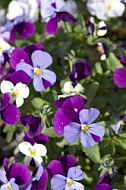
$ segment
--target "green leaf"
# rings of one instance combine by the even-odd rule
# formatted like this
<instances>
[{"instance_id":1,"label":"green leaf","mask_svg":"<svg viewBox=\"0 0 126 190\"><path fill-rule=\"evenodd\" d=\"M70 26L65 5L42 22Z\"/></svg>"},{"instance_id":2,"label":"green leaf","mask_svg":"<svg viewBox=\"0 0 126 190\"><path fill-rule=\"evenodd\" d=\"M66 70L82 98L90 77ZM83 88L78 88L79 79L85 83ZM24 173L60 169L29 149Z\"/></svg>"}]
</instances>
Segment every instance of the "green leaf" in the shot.
<instances>
[{"instance_id":1,"label":"green leaf","mask_svg":"<svg viewBox=\"0 0 126 190\"><path fill-rule=\"evenodd\" d=\"M4 132L5 134L6 132L6 141L9 142L11 141L15 132L16 128L16 126L6 125L3 130Z\"/></svg>"},{"instance_id":2,"label":"green leaf","mask_svg":"<svg viewBox=\"0 0 126 190\"><path fill-rule=\"evenodd\" d=\"M44 103L44 102L41 98L37 97L36 97L31 101L33 102L31 102L34 109L39 110L41 109Z\"/></svg>"},{"instance_id":3,"label":"green leaf","mask_svg":"<svg viewBox=\"0 0 126 190\"><path fill-rule=\"evenodd\" d=\"M86 156L88 156L93 162L98 163L99 163L101 159L100 156L100 152L99 147L100 146L96 145L90 148L88 148L82 147L83 152L85 152Z\"/></svg>"},{"instance_id":4,"label":"green leaf","mask_svg":"<svg viewBox=\"0 0 126 190\"><path fill-rule=\"evenodd\" d=\"M88 100L87 105L88 106L92 101L95 96L96 93L99 87L99 83L96 82L88 86L86 86L84 93L86 96Z\"/></svg>"},{"instance_id":5,"label":"green leaf","mask_svg":"<svg viewBox=\"0 0 126 190\"><path fill-rule=\"evenodd\" d=\"M58 138L62 136L60 136L55 132L53 127L48 127L50 128L45 128L43 131L43 133L49 137Z\"/></svg>"},{"instance_id":6,"label":"green leaf","mask_svg":"<svg viewBox=\"0 0 126 190\"><path fill-rule=\"evenodd\" d=\"M119 68L123 66L121 65L119 60L115 55L115 54L111 52L109 55L109 56L106 60L107 68L111 70L111 71L115 71L118 67Z\"/></svg>"}]
</instances>

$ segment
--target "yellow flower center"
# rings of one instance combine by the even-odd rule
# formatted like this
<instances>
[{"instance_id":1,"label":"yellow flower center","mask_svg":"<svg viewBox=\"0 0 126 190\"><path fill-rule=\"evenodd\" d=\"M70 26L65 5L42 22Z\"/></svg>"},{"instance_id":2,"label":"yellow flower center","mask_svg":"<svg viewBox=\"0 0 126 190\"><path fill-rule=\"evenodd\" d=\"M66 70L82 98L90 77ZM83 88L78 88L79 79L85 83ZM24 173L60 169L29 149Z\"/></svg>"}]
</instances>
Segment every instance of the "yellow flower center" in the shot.
<instances>
[{"instance_id":1,"label":"yellow flower center","mask_svg":"<svg viewBox=\"0 0 126 190\"><path fill-rule=\"evenodd\" d=\"M34 149L32 150L30 150L30 152L31 156L35 156L36 154L36 150Z\"/></svg>"},{"instance_id":2,"label":"yellow flower center","mask_svg":"<svg viewBox=\"0 0 126 190\"><path fill-rule=\"evenodd\" d=\"M13 190L10 184L7 185L7 190Z\"/></svg>"},{"instance_id":3,"label":"yellow flower center","mask_svg":"<svg viewBox=\"0 0 126 190\"><path fill-rule=\"evenodd\" d=\"M67 184L70 186L75 182L71 179L67 179Z\"/></svg>"},{"instance_id":4,"label":"yellow flower center","mask_svg":"<svg viewBox=\"0 0 126 190\"><path fill-rule=\"evenodd\" d=\"M0 51L4 50L3 49L3 48L0 44Z\"/></svg>"},{"instance_id":5,"label":"yellow flower center","mask_svg":"<svg viewBox=\"0 0 126 190\"><path fill-rule=\"evenodd\" d=\"M84 133L88 131L89 130L89 126L87 125L83 125L82 128L82 130Z\"/></svg>"},{"instance_id":6,"label":"yellow flower center","mask_svg":"<svg viewBox=\"0 0 126 190\"><path fill-rule=\"evenodd\" d=\"M36 76L38 76L42 74L42 70L38 68L35 68L34 72Z\"/></svg>"},{"instance_id":7,"label":"yellow flower center","mask_svg":"<svg viewBox=\"0 0 126 190\"><path fill-rule=\"evenodd\" d=\"M108 4L107 9L110 10L113 8L111 4Z\"/></svg>"},{"instance_id":8,"label":"yellow flower center","mask_svg":"<svg viewBox=\"0 0 126 190\"><path fill-rule=\"evenodd\" d=\"M13 96L17 97L19 93L18 92L17 90L14 90L12 93Z\"/></svg>"}]
</instances>

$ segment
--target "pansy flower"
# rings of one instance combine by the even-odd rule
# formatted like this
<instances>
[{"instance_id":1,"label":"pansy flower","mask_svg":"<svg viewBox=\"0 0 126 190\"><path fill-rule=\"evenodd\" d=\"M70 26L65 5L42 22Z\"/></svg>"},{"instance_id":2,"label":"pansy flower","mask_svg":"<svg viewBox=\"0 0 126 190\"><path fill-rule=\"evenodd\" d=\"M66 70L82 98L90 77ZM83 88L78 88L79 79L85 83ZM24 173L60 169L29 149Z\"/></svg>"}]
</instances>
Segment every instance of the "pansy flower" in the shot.
<instances>
[{"instance_id":1,"label":"pansy flower","mask_svg":"<svg viewBox=\"0 0 126 190\"><path fill-rule=\"evenodd\" d=\"M51 188L54 190L69 190L67 189L73 190L75 189L84 190L84 186L79 182L77 182L83 179L84 179L84 175L83 171L79 168L77 167L77 163L76 158L72 155L65 155L58 160L54 160L50 162L47 168L47 170L49 174L52 178L51 179Z\"/></svg>"},{"instance_id":2,"label":"pansy flower","mask_svg":"<svg viewBox=\"0 0 126 190\"><path fill-rule=\"evenodd\" d=\"M9 93L11 97L13 103L14 101L16 102L16 106L18 107L22 106L22 105L24 102L24 98L27 98L29 95L29 89L27 85L20 82L18 83L14 86L12 82L10 81L4 81L6 80L2 81L1 86L1 91L4 95L4 93Z\"/></svg>"},{"instance_id":3,"label":"pansy flower","mask_svg":"<svg viewBox=\"0 0 126 190\"><path fill-rule=\"evenodd\" d=\"M41 8L41 14L43 19L41 20L47 22L45 28L46 31L50 34L56 34L58 31L58 21L63 20L61 21L68 22L75 22L77 21L76 17L77 13L77 10L75 2L71 1L64 2L66 1L63 0L55 0L51 3L47 3L47 5Z\"/></svg>"},{"instance_id":4,"label":"pansy flower","mask_svg":"<svg viewBox=\"0 0 126 190\"><path fill-rule=\"evenodd\" d=\"M92 124L93 121L98 117L100 113L99 110L98 110L94 108L89 108L91 109L82 109L79 113L79 118L80 122L78 123L74 122L70 122L69 124L64 127L64 137L67 142L72 143L74 142L80 137L82 145L87 148L94 146L104 135L105 131L103 126L101 124L95 123Z\"/></svg>"},{"instance_id":5,"label":"pansy flower","mask_svg":"<svg viewBox=\"0 0 126 190\"><path fill-rule=\"evenodd\" d=\"M46 155L47 151L46 147L42 144L37 144L36 142L33 146L31 143L24 141L25 142L21 142L18 146L19 149L21 153L25 155L25 159L24 161L26 165L29 165L32 159L32 157L34 161L36 166L39 166L43 161L42 157Z\"/></svg>"},{"instance_id":6,"label":"pansy flower","mask_svg":"<svg viewBox=\"0 0 126 190\"><path fill-rule=\"evenodd\" d=\"M20 112L18 108L14 105L9 102L11 102L11 98L9 94L8 93L4 93L6 94L3 94L1 99L0 102L1 106L0 107L0 114L1 118L3 121L4 122L10 125L14 125L15 124L19 121L20 117Z\"/></svg>"},{"instance_id":7,"label":"pansy flower","mask_svg":"<svg viewBox=\"0 0 126 190\"><path fill-rule=\"evenodd\" d=\"M53 122L54 126L54 130L55 130L57 134L62 135L63 135L64 131L64 127L69 124L69 123L73 121L78 122L79 122L79 113L84 107L87 101L83 97L79 95L75 95L75 96L68 97L64 99L63 100L63 101L59 99L58 101L55 101L55 105L61 109L57 110L54 116Z\"/></svg>"},{"instance_id":8,"label":"pansy flower","mask_svg":"<svg viewBox=\"0 0 126 190\"><path fill-rule=\"evenodd\" d=\"M28 62L23 61L23 60L16 65L16 71L22 70L23 71L33 79L33 85L36 91L40 92L53 85L56 81L56 76L54 72L47 69L46 68L52 64L52 58L50 54L44 51L37 50L33 52L31 56L32 64L33 65L28 64Z\"/></svg>"},{"instance_id":9,"label":"pansy flower","mask_svg":"<svg viewBox=\"0 0 126 190\"><path fill-rule=\"evenodd\" d=\"M98 19L103 20L104 20L110 17L118 17L122 16L123 13L125 9L125 5L120 1L122 0L117 0L113 1L109 0L98 0L100 1L92 0L88 0L87 3L87 8L91 15L93 15L97 17Z\"/></svg>"},{"instance_id":10,"label":"pansy flower","mask_svg":"<svg viewBox=\"0 0 126 190\"><path fill-rule=\"evenodd\" d=\"M6 39L14 43L15 43L16 39L16 33L18 33L20 37L24 38L28 38L29 37L34 33L35 29L35 28L34 24L33 24L29 22L25 22L24 19L24 15L20 15L22 16L18 16L11 20L6 22L2 28L1 26L0 35L4 37L4 33L6 34L7 32L7 35L5 35Z\"/></svg>"},{"instance_id":11,"label":"pansy flower","mask_svg":"<svg viewBox=\"0 0 126 190\"><path fill-rule=\"evenodd\" d=\"M112 180L111 179L111 178L108 172L107 172L102 176L100 177L97 184L94 189L95 190L100 190L98 189L105 190L112 190L113 189L111 185L110 185Z\"/></svg>"},{"instance_id":12,"label":"pansy flower","mask_svg":"<svg viewBox=\"0 0 126 190\"><path fill-rule=\"evenodd\" d=\"M23 164L18 162L13 163L11 166L7 166L9 165L8 161L9 160L5 158L4 161L4 166L5 170L0 170L0 181L2 184L1 188L0 189L3 190L3 189L5 190L9 190L13 189L15 190L19 190L19 187L22 186L26 185L27 184L31 181L31 176L30 172L27 167Z\"/></svg>"}]
</instances>

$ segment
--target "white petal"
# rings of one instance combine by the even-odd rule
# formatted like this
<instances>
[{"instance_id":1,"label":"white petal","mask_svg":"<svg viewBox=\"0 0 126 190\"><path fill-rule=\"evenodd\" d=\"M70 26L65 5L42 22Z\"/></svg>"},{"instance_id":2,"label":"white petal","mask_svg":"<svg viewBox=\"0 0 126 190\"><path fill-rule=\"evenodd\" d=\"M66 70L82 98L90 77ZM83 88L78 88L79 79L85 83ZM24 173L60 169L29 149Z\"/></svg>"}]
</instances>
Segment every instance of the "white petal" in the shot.
<instances>
[{"instance_id":1,"label":"white petal","mask_svg":"<svg viewBox=\"0 0 126 190\"><path fill-rule=\"evenodd\" d=\"M45 146L44 145L35 143L34 146L33 146L36 151L36 155L45 156L47 152L47 150Z\"/></svg>"},{"instance_id":2,"label":"white petal","mask_svg":"<svg viewBox=\"0 0 126 190\"><path fill-rule=\"evenodd\" d=\"M3 94L6 93L11 93L9 92L13 91L14 87L13 83L9 81L4 81L6 80L2 81L1 86L1 91Z\"/></svg>"},{"instance_id":3,"label":"white petal","mask_svg":"<svg viewBox=\"0 0 126 190\"><path fill-rule=\"evenodd\" d=\"M83 91L84 89L84 87L79 83L75 86L74 91L78 93Z\"/></svg>"},{"instance_id":4,"label":"white petal","mask_svg":"<svg viewBox=\"0 0 126 190\"><path fill-rule=\"evenodd\" d=\"M64 92L69 93L73 92L73 89L72 82L68 81L64 84Z\"/></svg>"},{"instance_id":5,"label":"white petal","mask_svg":"<svg viewBox=\"0 0 126 190\"><path fill-rule=\"evenodd\" d=\"M27 85L20 82L16 84L15 89L17 89L19 93L23 98L27 98L29 95L29 87Z\"/></svg>"},{"instance_id":6,"label":"white petal","mask_svg":"<svg viewBox=\"0 0 126 190\"><path fill-rule=\"evenodd\" d=\"M34 158L35 162L36 165L40 165L43 161L43 159L38 155L36 155L32 158ZM36 162L37 162L37 163L36 164Z\"/></svg>"},{"instance_id":7,"label":"white petal","mask_svg":"<svg viewBox=\"0 0 126 190\"><path fill-rule=\"evenodd\" d=\"M21 107L23 105L24 101L24 100L20 94L16 97L16 105L17 107Z\"/></svg>"},{"instance_id":8,"label":"white petal","mask_svg":"<svg viewBox=\"0 0 126 190\"><path fill-rule=\"evenodd\" d=\"M30 153L30 149L31 151L32 145L28 142L21 142L18 146L19 149L22 154L29 156L31 156Z\"/></svg>"}]
</instances>

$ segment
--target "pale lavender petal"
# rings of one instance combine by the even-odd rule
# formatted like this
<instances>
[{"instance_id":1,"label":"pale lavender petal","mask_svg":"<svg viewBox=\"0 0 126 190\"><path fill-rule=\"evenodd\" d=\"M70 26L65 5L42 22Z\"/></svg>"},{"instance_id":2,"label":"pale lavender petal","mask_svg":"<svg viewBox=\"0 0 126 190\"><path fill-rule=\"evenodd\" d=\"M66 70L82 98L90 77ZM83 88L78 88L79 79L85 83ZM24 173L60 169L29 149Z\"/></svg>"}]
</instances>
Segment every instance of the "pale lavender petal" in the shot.
<instances>
[{"instance_id":1,"label":"pale lavender petal","mask_svg":"<svg viewBox=\"0 0 126 190\"><path fill-rule=\"evenodd\" d=\"M42 175L44 171L44 169L42 165L40 165L35 176L35 179L38 181Z\"/></svg>"},{"instance_id":2,"label":"pale lavender petal","mask_svg":"<svg viewBox=\"0 0 126 190\"><path fill-rule=\"evenodd\" d=\"M43 84L41 76L38 76L34 75L33 82L34 89L38 92L44 91L45 89L45 88Z\"/></svg>"},{"instance_id":3,"label":"pale lavender petal","mask_svg":"<svg viewBox=\"0 0 126 190\"><path fill-rule=\"evenodd\" d=\"M120 88L125 88L126 86L126 68L120 68L115 71L113 76L115 85Z\"/></svg>"},{"instance_id":4,"label":"pale lavender petal","mask_svg":"<svg viewBox=\"0 0 126 190\"><path fill-rule=\"evenodd\" d=\"M46 68L52 64L52 58L50 54L44 51L38 50L37 50L33 52L31 56L31 57L33 64L34 67L37 68L45 69Z\"/></svg>"},{"instance_id":5,"label":"pale lavender petal","mask_svg":"<svg viewBox=\"0 0 126 190\"><path fill-rule=\"evenodd\" d=\"M52 71L45 69L43 71L43 75L42 73L41 77L48 81L53 85L56 81L56 74Z\"/></svg>"},{"instance_id":6,"label":"pale lavender petal","mask_svg":"<svg viewBox=\"0 0 126 190\"><path fill-rule=\"evenodd\" d=\"M77 123L73 122L72 121L69 125L65 126L64 131L64 137L67 142L72 143L76 141L80 135L81 131L81 125Z\"/></svg>"},{"instance_id":7,"label":"pale lavender petal","mask_svg":"<svg viewBox=\"0 0 126 190\"><path fill-rule=\"evenodd\" d=\"M73 180L78 181L84 179L84 174L82 170L80 168L76 167L73 167L69 168L67 177Z\"/></svg>"},{"instance_id":8,"label":"pale lavender petal","mask_svg":"<svg viewBox=\"0 0 126 190\"><path fill-rule=\"evenodd\" d=\"M23 71L27 74L32 78L34 77L34 72L33 67L25 62L20 62L20 63L16 65L16 71L22 70Z\"/></svg>"},{"instance_id":9,"label":"pale lavender petal","mask_svg":"<svg viewBox=\"0 0 126 190\"><path fill-rule=\"evenodd\" d=\"M48 165L47 169L48 173L50 176L51 177L55 176L56 174L60 174L65 175L65 173L64 172L61 164L60 161L56 160L52 160Z\"/></svg>"},{"instance_id":10,"label":"pale lavender petal","mask_svg":"<svg viewBox=\"0 0 126 190\"><path fill-rule=\"evenodd\" d=\"M58 174L56 174L51 180L51 188L54 190L64 190L64 189L66 185L67 180L65 176Z\"/></svg>"},{"instance_id":11,"label":"pale lavender petal","mask_svg":"<svg viewBox=\"0 0 126 190\"><path fill-rule=\"evenodd\" d=\"M7 183L8 179L7 181L6 172L4 170L0 170L0 181L4 183Z\"/></svg>"},{"instance_id":12,"label":"pale lavender petal","mask_svg":"<svg viewBox=\"0 0 126 190\"><path fill-rule=\"evenodd\" d=\"M100 114L99 110L94 108L89 108L91 109L84 109L80 111L79 116L81 124L89 124L93 122L99 115Z\"/></svg>"},{"instance_id":13,"label":"pale lavender petal","mask_svg":"<svg viewBox=\"0 0 126 190\"><path fill-rule=\"evenodd\" d=\"M55 18L51 18L46 24L45 29L47 33L52 34L56 34L58 31L58 21L56 16Z\"/></svg>"},{"instance_id":14,"label":"pale lavender petal","mask_svg":"<svg viewBox=\"0 0 126 190\"><path fill-rule=\"evenodd\" d=\"M80 136L82 144L85 148L89 148L95 145L96 144L98 143L96 142L95 142L93 138L90 133L86 132L88 133L85 133L81 132L81 136Z\"/></svg>"},{"instance_id":15,"label":"pale lavender petal","mask_svg":"<svg viewBox=\"0 0 126 190\"><path fill-rule=\"evenodd\" d=\"M81 184L81 183L74 181L74 183L70 186L67 185L65 189L66 190L85 190L84 185Z\"/></svg>"},{"instance_id":16,"label":"pale lavender petal","mask_svg":"<svg viewBox=\"0 0 126 190\"><path fill-rule=\"evenodd\" d=\"M10 185L12 186L12 189L17 190L19 190L19 186L14 182L15 180L13 177L10 181Z\"/></svg>"},{"instance_id":17,"label":"pale lavender petal","mask_svg":"<svg viewBox=\"0 0 126 190\"><path fill-rule=\"evenodd\" d=\"M99 124L95 123L96 124L90 124L90 127L88 131L92 136L95 141L98 142L104 135L105 134L105 130L103 126ZM94 135L99 138L96 139L94 136Z\"/></svg>"}]
</instances>

